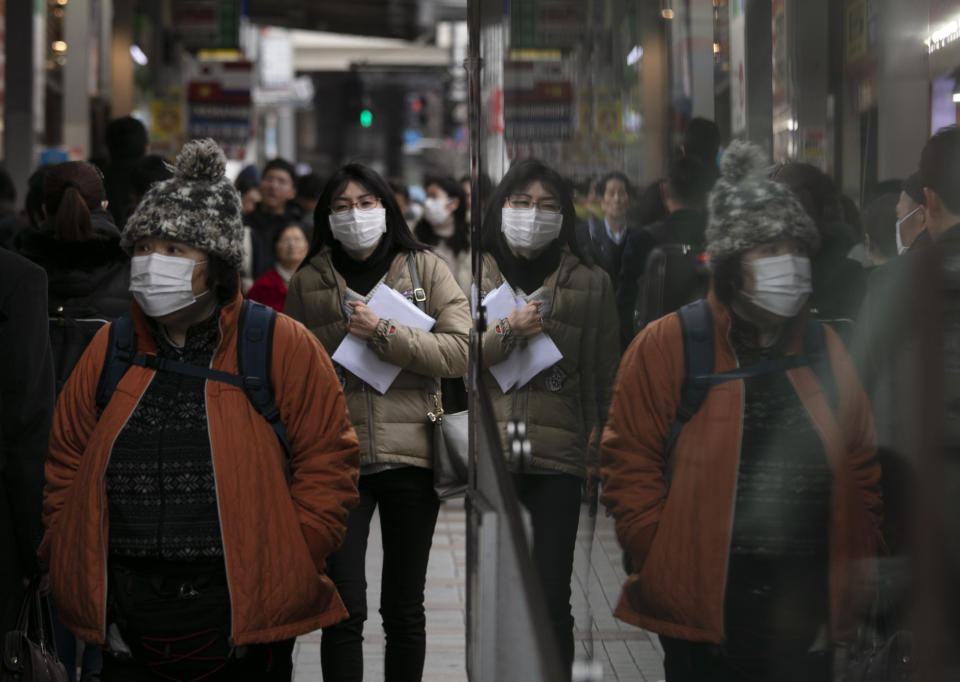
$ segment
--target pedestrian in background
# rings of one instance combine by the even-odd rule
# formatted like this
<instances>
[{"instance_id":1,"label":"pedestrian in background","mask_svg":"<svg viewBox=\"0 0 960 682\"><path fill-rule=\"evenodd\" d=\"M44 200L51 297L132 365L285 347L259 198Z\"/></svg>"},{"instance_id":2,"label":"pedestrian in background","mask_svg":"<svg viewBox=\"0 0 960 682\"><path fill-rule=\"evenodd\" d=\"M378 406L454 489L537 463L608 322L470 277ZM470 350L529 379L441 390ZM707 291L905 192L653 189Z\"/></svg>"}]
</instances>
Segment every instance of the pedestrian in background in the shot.
<instances>
[{"instance_id":1,"label":"pedestrian in background","mask_svg":"<svg viewBox=\"0 0 960 682\"><path fill-rule=\"evenodd\" d=\"M43 531L41 513L43 470L55 399L54 373L47 328L47 293L45 272L24 258L5 249L0 249L0 544L3 548L3 558L0 562L0 632L6 633L15 628L26 582L39 575L36 553Z\"/></svg>"},{"instance_id":2,"label":"pedestrian in background","mask_svg":"<svg viewBox=\"0 0 960 682\"><path fill-rule=\"evenodd\" d=\"M121 234L106 207L107 202L104 184L96 167L84 161L72 161L51 166L45 174L43 200L45 217L38 230L24 233L20 252L46 270L48 278L50 310L75 318L100 318L108 321L127 313L131 300L129 289L129 258L120 245Z\"/></svg>"},{"instance_id":3,"label":"pedestrian in background","mask_svg":"<svg viewBox=\"0 0 960 682\"><path fill-rule=\"evenodd\" d=\"M504 442L504 450L520 502L531 517L533 562L546 599L551 629L568 672L574 659L573 618L571 610L571 579L582 489L587 471L587 454L592 432L604 424L619 355L617 318L610 278L600 270L586 266L580 258L575 232L576 216L571 194L560 175L536 159L527 159L514 164L492 194L483 229L484 268L480 299L505 284L527 303L501 319L489 320L482 345L486 383ZM490 367L508 359L511 353L544 332L562 354L562 359L524 384L504 392L489 371ZM531 451L528 458L513 455L507 425L515 420L524 420Z\"/></svg>"},{"instance_id":4,"label":"pedestrian in background","mask_svg":"<svg viewBox=\"0 0 960 682\"><path fill-rule=\"evenodd\" d=\"M259 278L273 266L272 244L276 233L284 228L292 222L299 222L302 217L302 211L296 201L296 183L297 177L294 165L285 159L276 158L266 164L258 186L261 198L254 210L244 216L244 222L250 227L253 246L253 254L252 275L254 279Z\"/></svg>"},{"instance_id":5,"label":"pedestrian in background","mask_svg":"<svg viewBox=\"0 0 960 682\"><path fill-rule=\"evenodd\" d=\"M323 569L328 556L341 544L349 510L356 501L357 443L332 365L322 348L303 327L283 315L276 316L270 341L269 378L289 450L288 456L274 429L242 390L209 373L236 373L242 329L238 271L242 231L239 195L224 177L226 157L211 139L188 142L178 157L174 177L151 188L125 227L122 245L132 253L131 274L133 342L142 359L126 369L105 405L96 404L107 357L118 323L103 329L91 343L61 394L51 435L44 502L45 535L39 554L50 567L50 585L64 623L80 637L105 646L103 679L127 682L157 678L223 680L291 680L294 637L344 619L348 615Z\"/></svg>"},{"instance_id":6,"label":"pedestrian in background","mask_svg":"<svg viewBox=\"0 0 960 682\"><path fill-rule=\"evenodd\" d=\"M667 682L695 680L792 680L807 682L832 680L832 644L851 637L859 609L865 606L873 559L882 545L880 481L870 408L850 360L836 334L809 318L810 260L821 242L818 229L789 189L764 177L765 157L759 147L737 141L724 154L721 177L711 195L707 243L713 266L712 290L707 301L695 304L703 317L668 315L642 330L623 358L603 439L603 496L632 569L614 615L626 622L661 634ZM706 385L698 403L690 404L687 367L704 363L718 380ZM693 343L700 338L713 339L707 347L691 361ZM740 370L721 383L723 372Z\"/></svg>"},{"instance_id":7,"label":"pedestrian in background","mask_svg":"<svg viewBox=\"0 0 960 682\"><path fill-rule=\"evenodd\" d=\"M109 162L103 172L109 210L113 217L113 221L121 230L134 207L131 199L131 173L138 161L146 154L149 141L147 131L142 122L130 115L111 120L107 126L105 139L109 154Z\"/></svg>"},{"instance_id":8,"label":"pedestrian in background","mask_svg":"<svg viewBox=\"0 0 960 682\"><path fill-rule=\"evenodd\" d=\"M446 263L458 284L465 293L469 293L472 280L472 272L470 254L470 239L466 199L461 185L449 176L438 176L427 180L425 184L427 197L425 201L423 218L416 224L415 233L418 240L425 244Z\"/></svg>"},{"instance_id":9,"label":"pedestrian in background","mask_svg":"<svg viewBox=\"0 0 960 682\"><path fill-rule=\"evenodd\" d=\"M628 231L628 214L631 208L633 199L633 187L626 175L618 171L613 171L603 176L597 184L597 188L602 214L598 216L592 216L578 225L577 235L580 251L588 264L598 266L606 272L613 283L618 282L624 241Z\"/></svg>"},{"instance_id":10,"label":"pedestrian in background","mask_svg":"<svg viewBox=\"0 0 960 682\"><path fill-rule=\"evenodd\" d=\"M298 223L294 223L276 234L273 245L274 255L274 267L258 279L246 295L250 299L267 305L279 312L284 312L289 283L292 277L307 255L309 248L309 243L303 230Z\"/></svg>"},{"instance_id":11,"label":"pedestrian in background","mask_svg":"<svg viewBox=\"0 0 960 682\"><path fill-rule=\"evenodd\" d=\"M426 646L424 592L428 558L439 508L432 477L432 426L428 414L437 410L439 380L444 377L460 377L466 372L470 313L466 299L445 263L412 237L390 187L373 169L352 163L338 170L327 184L316 210L314 240L307 259L291 281L285 312L308 327L332 355L349 334L362 341L379 359L402 369L383 395L343 367L337 367L351 417L359 438L361 455L360 502L350 515L344 546L329 559L326 572L333 580L350 613L347 621L324 628L321 646L323 680L330 682L354 681L363 679L363 627L367 616L366 547L372 515L379 508L383 547L380 611L386 636L385 675L388 682L421 680ZM436 323L429 332L379 317L367 304L380 286L392 287L416 305L418 299Z\"/></svg>"}]
</instances>

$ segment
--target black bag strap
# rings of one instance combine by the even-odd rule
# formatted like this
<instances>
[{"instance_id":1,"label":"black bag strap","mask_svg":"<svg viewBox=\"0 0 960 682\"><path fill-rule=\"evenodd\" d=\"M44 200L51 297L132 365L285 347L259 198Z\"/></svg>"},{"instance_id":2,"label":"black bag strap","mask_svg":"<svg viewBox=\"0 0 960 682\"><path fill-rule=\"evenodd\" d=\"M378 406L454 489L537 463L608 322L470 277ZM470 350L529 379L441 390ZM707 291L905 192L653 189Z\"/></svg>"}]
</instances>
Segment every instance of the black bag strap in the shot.
<instances>
[{"instance_id":1,"label":"black bag strap","mask_svg":"<svg viewBox=\"0 0 960 682\"><path fill-rule=\"evenodd\" d=\"M415 260L415 252L408 252L407 263L409 275L411 279L415 304L426 314L426 294L421 284ZM432 422L443 416L443 410L439 395L439 382L433 379L428 378L427 383L427 388L428 394L433 398L434 404L434 412L428 414Z\"/></svg>"},{"instance_id":2,"label":"black bag strap","mask_svg":"<svg viewBox=\"0 0 960 682\"><path fill-rule=\"evenodd\" d=\"M268 306L251 300L245 300L240 315L238 347L238 366L242 379L242 386L250 402L272 427L288 458L292 455L288 435L280 415L280 411L275 399L270 374L273 333L276 317L276 311Z\"/></svg>"},{"instance_id":3,"label":"black bag strap","mask_svg":"<svg viewBox=\"0 0 960 682\"><path fill-rule=\"evenodd\" d=\"M680 404L669 432L664 458L669 458L684 426L701 407L710 389L726 382L809 366L814 372L832 411L836 411L839 400L826 342L826 332L823 324L812 318L808 321L804 339L804 353L784 356L717 374L713 374L714 358L713 331L713 321L707 300L702 299L682 307L678 312L683 337L685 372Z\"/></svg>"},{"instance_id":4,"label":"black bag strap","mask_svg":"<svg viewBox=\"0 0 960 682\"><path fill-rule=\"evenodd\" d=\"M110 326L105 360L98 383L96 394L97 417L99 419L110 400L117 386L129 367L135 354L136 346L136 337L132 318L127 314L116 319Z\"/></svg>"},{"instance_id":5,"label":"black bag strap","mask_svg":"<svg viewBox=\"0 0 960 682\"><path fill-rule=\"evenodd\" d=\"M106 359L98 384L96 398L98 418L102 413L127 370L134 365L150 369L221 382L241 388L253 406L271 425L288 459L291 453L288 437L274 396L270 379L270 360L276 311L259 303L247 300L243 305L240 316L238 346L238 375L143 353L136 353L136 337L131 316L125 315L114 321L110 329Z\"/></svg>"},{"instance_id":6,"label":"black bag strap","mask_svg":"<svg viewBox=\"0 0 960 682\"><path fill-rule=\"evenodd\" d=\"M692 380L691 377L701 377L711 373L714 365L713 332L713 318L706 300L702 299L682 307L678 312L682 332L685 372L680 404L670 429L664 456L668 459L684 426L700 408L711 386Z\"/></svg>"}]
</instances>

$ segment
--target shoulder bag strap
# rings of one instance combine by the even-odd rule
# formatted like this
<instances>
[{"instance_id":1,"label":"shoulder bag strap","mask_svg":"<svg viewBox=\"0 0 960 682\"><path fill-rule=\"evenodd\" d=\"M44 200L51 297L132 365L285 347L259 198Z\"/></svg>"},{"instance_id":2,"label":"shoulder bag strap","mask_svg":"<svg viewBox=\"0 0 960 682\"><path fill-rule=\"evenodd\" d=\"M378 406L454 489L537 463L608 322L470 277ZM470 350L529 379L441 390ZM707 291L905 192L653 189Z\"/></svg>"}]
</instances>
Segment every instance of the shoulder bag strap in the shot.
<instances>
[{"instance_id":1,"label":"shoulder bag strap","mask_svg":"<svg viewBox=\"0 0 960 682\"><path fill-rule=\"evenodd\" d=\"M426 314L426 295L424 289L422 288L415 260L415 252L411 251L407 255L407 262L408 270L412 285L414 299L417 306ZM427 415L433 423L442 420L443 409L439 393L438 382L432 378L427 378L427 391L433 401L434 410Z\"/></svg>"}]
</instances>

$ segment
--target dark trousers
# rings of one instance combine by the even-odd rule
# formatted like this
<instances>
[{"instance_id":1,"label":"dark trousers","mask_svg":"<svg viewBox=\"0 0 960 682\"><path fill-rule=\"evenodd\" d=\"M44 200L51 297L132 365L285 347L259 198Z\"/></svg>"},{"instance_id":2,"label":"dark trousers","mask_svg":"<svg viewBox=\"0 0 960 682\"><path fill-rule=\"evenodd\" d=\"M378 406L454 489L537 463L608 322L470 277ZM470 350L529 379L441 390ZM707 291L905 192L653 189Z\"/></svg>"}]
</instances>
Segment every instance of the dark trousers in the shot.
<instances>
[{"instance_id":1,"label":"dark trousers","mask_svg":"<svg viewBox=\"0 0 960 682\"><path fill-rule=\"evenodd\" d=\"M741 659L728 655L720 645L676 639L661 635L659 638L664 650L664 663L666 682L831 682L833 670L832 652L813 653L798 651L788 654L781 652L775 654L764 650L759 646L749 659Z\"/></svg>"},{"instance_id":2,"label":"dark trousers","mask_svg":"<svg viewBox=\"0 0 960 682\"><path fill-rule=\"evenodd\" d=\"M519 501L530 514L533 532L532 558L545 596L549 617L559 651L565 664L565 670L570 671L574 656L573 619L571 604L571 580L580 509L582 480L569 474L514 474L514 481Z\"/></svg>"},{"instance_id":3,"label":"dark trousers","mask_svg":"<svg viewBox=\"0 0 960 682\"><path fill-rule=\"evenodd\" d=\"M370 524L375 508L379 507L383 549L383 561L380 610L386 637L385 676L386 682L419 682L423 672L426 640L425 629L424 591L428 559L439 509L439 501L433 489L432 471L416 467L406 467L362 476L359 485L360 500L349 516L345 540L340 549L328 558L327 573L336 585L350 615L346 621L324 629L321 642L322 673L325 682L355 682L363 679L363 624L367 617L365 558Z\"/></svg>"},{"instance_id":4,"label":"dark trousers","mask_svg":"<svg viewBox=\"0 0 960 682\"><path fill-rule=\"evenodd\" d=\"M291 639L267 644L259 644L247 646L242 658L230 659L225 667L216 673L202 678L203 682L288 682L292 679L293 665L292 656L295 640ZM104 653L101 677L102 682L155 682L162 679L171 679L172 676L161 677L154 674L145 663L118 659Z\"/></svg>"}]
</instances>

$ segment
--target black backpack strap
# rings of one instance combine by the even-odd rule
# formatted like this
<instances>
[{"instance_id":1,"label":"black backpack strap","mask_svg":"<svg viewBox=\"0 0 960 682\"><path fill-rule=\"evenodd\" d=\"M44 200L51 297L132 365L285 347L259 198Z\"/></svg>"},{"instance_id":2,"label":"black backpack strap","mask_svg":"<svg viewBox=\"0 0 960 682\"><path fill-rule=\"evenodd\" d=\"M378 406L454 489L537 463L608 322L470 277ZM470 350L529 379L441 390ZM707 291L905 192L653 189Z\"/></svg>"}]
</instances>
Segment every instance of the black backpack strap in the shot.
<instances>
[{"instance_id":1,"label":"black backpack strap","mask_svg":"<svg viewBox=\"0 0 960 682\"><path fill-rule=\"evenodd\" d=\"M238 363L240 384L254 408L269 422L289 459L291 452L288 436L275 399L270 378L270 361L272 350L273 331L277 312L269 307L251 300L245 300L240 315L238 346Z\"/></svg>"},{"instance_id":2,"label":"black backpack strap","mask_svg":"<svg viewBox=\"0 0 960 682\"><path fill-rule=\"evenodd\" d=\"M711 387L708 383L693 380L695 378L710 375L714 366L713 321L708 302L702 299L684 306L678 311L683 339L685 373L680 404L670 429L667 443L663 458L668 459L684 426L701 407Z\"/></svg>"},{"instance_id":3,"label":"black backpack strap","mask_svg":"<svg viewBox=\"0 0 960 682\"><path fill-rule=\"evenodd\" d=\"M805 354L809 357L810 364L824 393L831 410L835 413L839 406L839 395L827 345L825 324L811 317L808 322L804 340Z\"/></svg>"},{"instance_id":4,"label":"black backpack strap","mask_svg":"<svg viewBox=\"0 0 960 682\"><path fill-rule=\"evenodd\" d=\"M120 381L132 363L136 348L136 337L132 318L128 315L124 315L114 320L110 327L105 358L96 390L96 406L98 419L102 414Z\"/></svg>"}]
</instances>

